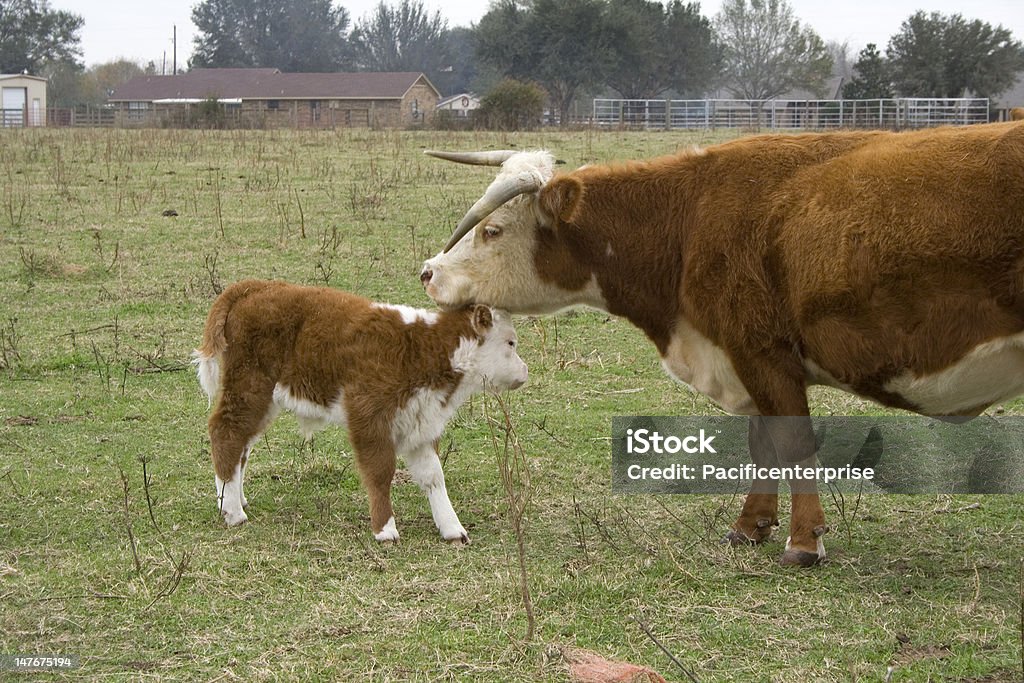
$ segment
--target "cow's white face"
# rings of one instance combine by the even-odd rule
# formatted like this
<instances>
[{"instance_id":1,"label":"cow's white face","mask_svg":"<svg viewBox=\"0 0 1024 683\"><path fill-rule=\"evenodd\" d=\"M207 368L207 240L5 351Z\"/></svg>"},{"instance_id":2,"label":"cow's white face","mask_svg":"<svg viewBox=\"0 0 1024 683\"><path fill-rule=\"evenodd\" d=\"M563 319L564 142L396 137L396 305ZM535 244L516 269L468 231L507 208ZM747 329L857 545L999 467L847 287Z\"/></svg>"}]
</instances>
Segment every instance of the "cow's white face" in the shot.
<instances>
[{"instance_id":1,"label":"cow's white face","mask_svg":"<svg viewBox=\"0 0 1024 683\"><path fill-rule=\"evenodd\" d=\"M559 289L541 282L534 263L538 224L533 207L535 199L527 195L513 200L498 209L467 234L446 253L440 253L424 263L421 278L428 295L442 308L456 308L469 303L481 303L521 313L549 313L547 303L552 297L561 298Z\"/></svg>"},{"instance_id":2,"label":"cow's white face","mask_svg":"<svg viewBox=\"0 0 1024 683\"><path fill-rule=\"evenodd\" d=\"M539 196L552 175L553 159L547 152L522 152L505 161L500 174L488 190L488 195L510 177L535 176L537 189L512 198L480 217L480 221L446 252L441 252L424 263L420 277L427 293L441 308L455 308L471 303L481 303L517 313L534 314L550 313L579 304L601 307L602 298L595 282L569 288L559 285L556 277L543 276L538 267L545 259L558 258L554 253L553 219L541 207Z\"/></svg>"}]
</instances>

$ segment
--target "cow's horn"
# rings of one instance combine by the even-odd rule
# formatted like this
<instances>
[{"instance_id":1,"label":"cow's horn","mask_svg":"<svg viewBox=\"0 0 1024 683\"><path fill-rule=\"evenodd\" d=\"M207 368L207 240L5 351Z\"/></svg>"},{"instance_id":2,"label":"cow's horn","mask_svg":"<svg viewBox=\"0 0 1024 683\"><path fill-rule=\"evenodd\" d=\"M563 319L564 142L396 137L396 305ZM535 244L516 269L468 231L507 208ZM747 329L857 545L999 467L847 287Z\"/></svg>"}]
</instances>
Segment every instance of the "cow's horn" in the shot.
<instances>
[{"instance_id":1,"label":"cow's horn","mask_svg":"<svg viewBox=\"0 0 1024 683\"><path fill-rule=\"evenodd\" d=\"M457 226L453 234L442 251L446 253L483 219L500 206L511 199L520 195L536 191L541 187L542 181L535 172L522 172L499 183L492 184L485 193L470 209Z\"/></svg>"},{"instance_id":2,"label":"cow's horn","mask_svg":"<svg viewBox=\"0 0 1024 683\"><path fill-rule=\"evenodd\" d=\"M499 166L512 156L517 153L515 150L504 150L469 152L453 152L426 150L425 154L438 158L464 164L494 166Z\"/></svg>"}]
</instances>

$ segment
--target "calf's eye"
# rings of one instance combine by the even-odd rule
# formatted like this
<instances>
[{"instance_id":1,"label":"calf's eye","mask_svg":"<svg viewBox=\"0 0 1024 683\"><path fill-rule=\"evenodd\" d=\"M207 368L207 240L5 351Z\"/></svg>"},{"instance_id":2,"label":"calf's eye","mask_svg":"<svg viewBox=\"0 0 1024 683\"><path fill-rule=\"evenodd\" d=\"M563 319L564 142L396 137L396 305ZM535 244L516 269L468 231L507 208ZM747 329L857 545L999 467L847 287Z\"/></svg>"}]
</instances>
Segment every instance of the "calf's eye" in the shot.
<instances>
[{"instance_id":1,"label":"calf's eye","mask_svg":"<svg viewBox=\"0 0 1024 683\"><path fill-rule=\"evenodd\" d=\"M483 234L485 239L492 239L497 237L501 235L502 231L500 227L493 225L486 225L483 230Z\"/></svg>"}]
</instances>

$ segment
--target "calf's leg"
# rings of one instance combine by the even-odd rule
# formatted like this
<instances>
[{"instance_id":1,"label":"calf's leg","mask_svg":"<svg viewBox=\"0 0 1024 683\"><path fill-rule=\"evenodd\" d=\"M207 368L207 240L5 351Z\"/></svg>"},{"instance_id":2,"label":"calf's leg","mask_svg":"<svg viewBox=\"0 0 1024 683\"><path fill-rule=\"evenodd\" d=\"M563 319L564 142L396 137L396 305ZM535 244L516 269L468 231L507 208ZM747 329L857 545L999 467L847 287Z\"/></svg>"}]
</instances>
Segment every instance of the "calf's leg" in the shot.
<instances>
[{"instance_id":1,"label":"calf's leg","mask_svg":"<svg viewBox=\"0 0 1024 683\"><path fill-rule=\"evenodd\" d=\"M390 437L380 429L360 425L358 421L350 419L350 439L355 452L355 459L363 485L368 494L371 529L376 540L382 542L397 542L399 537L391 501L391 487L396 467L396 459L394 447Z\"/></svg>"},{"instance_id":2,"label":"calf's leg","mask_svg":"<svg viewBox=\"0 0 1024 683\"><path fill-rule=\"evenodd\" d=\"M447 494L444 476L439 458L436 451L436 445L422 447L407 454L405 460L411 476L426 496L429 502L434 522L442 536L445 540L464 543L469 543L469 538L454 509Z\"/></svg>"},{"instance_id":3,"label":"calf's leg","mask_svg":"<svg viewBox=\"0 0 1024 683\"><path fill-rule=\"evenodd\" d=\"M242 488L244 470L252 444L256 441L274 416L272 405L272 386L267 383L246 382L244 387L230 387L226 382L216 408L209 421L209 433L211 441L211 456L214 466L218 507L230 527L246 522L247 516L243 509L245 503Z\"/></svg>"}]
</instances>

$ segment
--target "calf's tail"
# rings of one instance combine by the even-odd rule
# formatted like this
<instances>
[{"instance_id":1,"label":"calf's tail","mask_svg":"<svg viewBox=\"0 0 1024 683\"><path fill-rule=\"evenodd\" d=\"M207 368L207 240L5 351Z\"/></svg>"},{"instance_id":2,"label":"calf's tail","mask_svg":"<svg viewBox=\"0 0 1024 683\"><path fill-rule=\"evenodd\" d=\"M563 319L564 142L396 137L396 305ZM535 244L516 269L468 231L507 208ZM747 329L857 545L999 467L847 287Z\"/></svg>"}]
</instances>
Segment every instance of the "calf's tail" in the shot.
<instances>
[{"instance_id":1,"label":"calf's tail","mask_svg":"<svg viewBox=\"0 0 1024 683\"><path fill-rule=\"evenodd\" d=\"M265 288L274 283L264 281L248 280L233 284L223 291L214 302L207 317L201 346L192 352L192 364L196 367L199 383L211 403L220 391L220 360L227 346L225 327L232 309L237 302L251 294Z\"/></svg>"}]
</instances>

